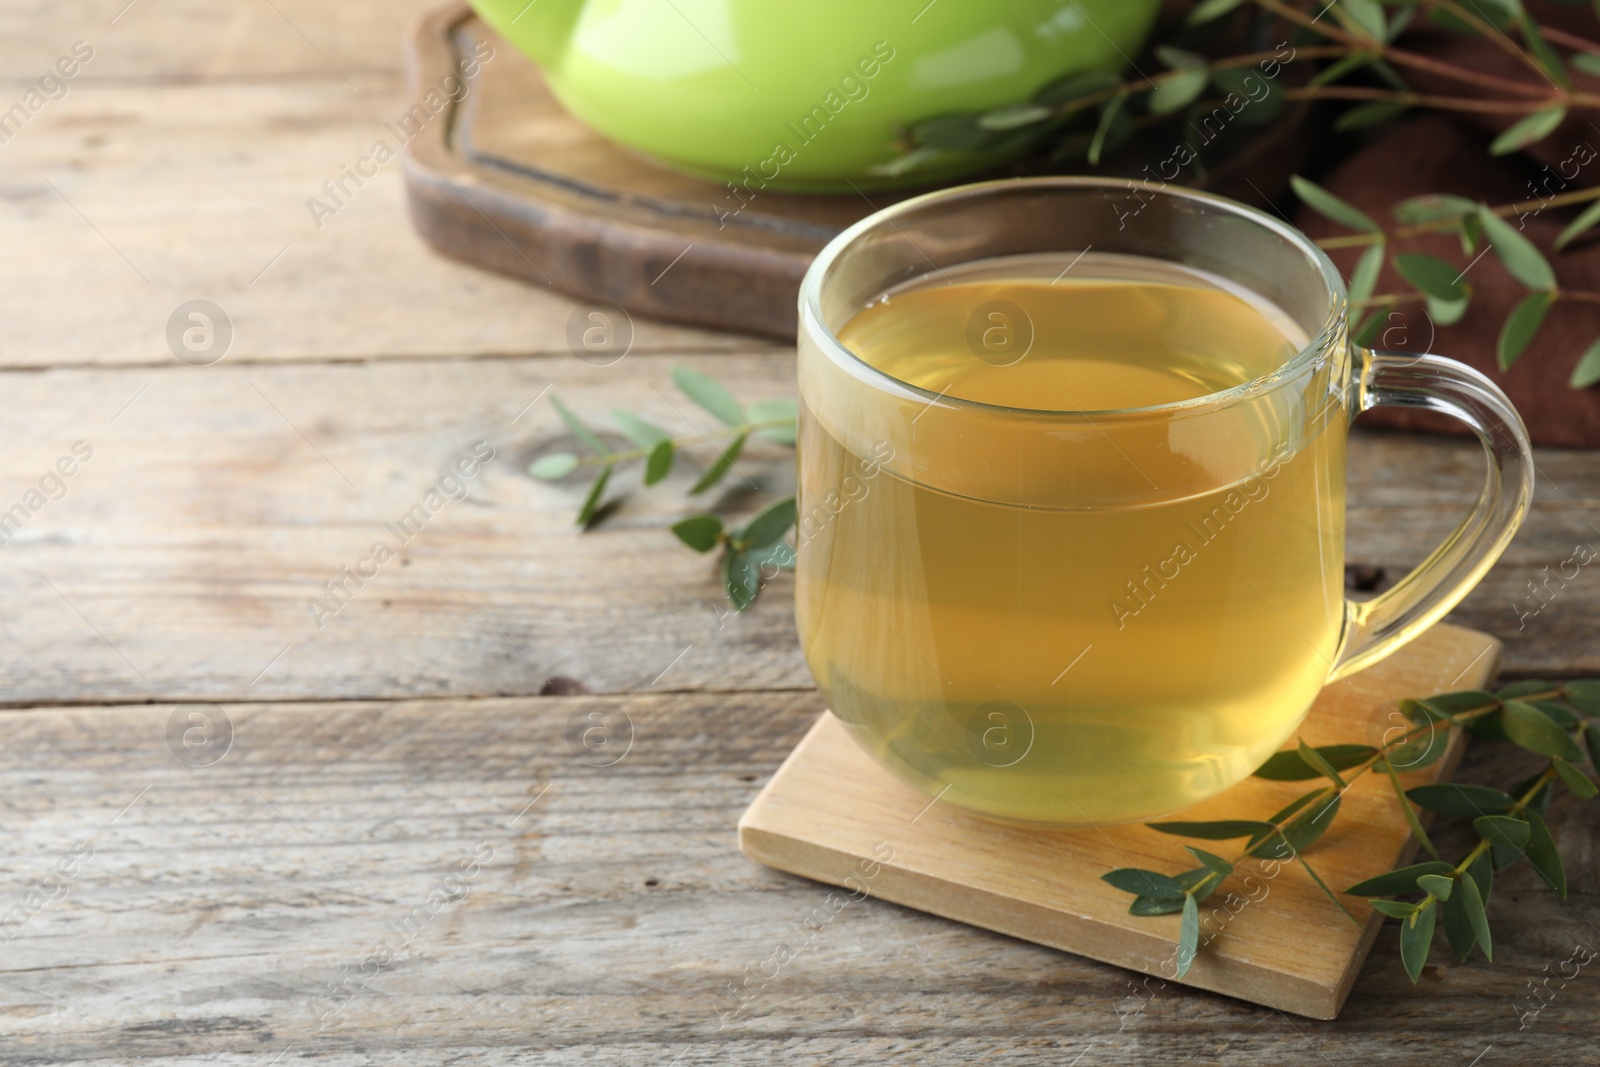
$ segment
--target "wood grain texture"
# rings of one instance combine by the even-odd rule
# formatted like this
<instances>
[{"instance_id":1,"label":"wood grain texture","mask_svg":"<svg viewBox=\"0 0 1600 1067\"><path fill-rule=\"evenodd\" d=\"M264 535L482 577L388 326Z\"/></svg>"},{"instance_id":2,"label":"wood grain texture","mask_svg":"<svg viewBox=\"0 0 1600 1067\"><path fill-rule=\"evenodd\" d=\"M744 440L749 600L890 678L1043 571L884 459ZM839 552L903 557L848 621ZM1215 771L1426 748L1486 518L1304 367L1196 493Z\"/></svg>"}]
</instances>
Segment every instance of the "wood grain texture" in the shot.
<instances>
[{"instance_id":1,"label":"wood grain texture","mask_svg":"<svg viewBox=\"0 0 1600 1067\"><path fill-rule=\"evenodd\" d=\"M1102 882L1098 876L1116 868L1168 870L1175 839L1141 825L1049 829L995 823L934 799L895 778L855 743L845 725L830 713L823 715L739 820L739 841L744 854L769 865L848 889L831 899L840 908L852 897L874 896L1176 982L1177 915L1157 920L1128 915L1129 895ZM1359 899L1347 904L1359 923L1349 922L1294 862L1244 861L1201 908L1204 946L1182 983L1320 1020L1336 1018L1384 918ZM1381 663L1324 689L1296 734L1311 745L1380 741L1394 702L1419 693L1486 687L1497 672L1499 643L1485 634L1438 625ZM1408 862L1418 847L1384 777L1363 773L1342 794L1340 814L1313 860L1319 876L1339 890ZM1307 793L1307 783L1279 783L1250 778L1212 800L1183 811L1184 820L1259 819ZM1464 745L1460 734L1437 762L1403 777L1406 788L1449 779ZM1199 844L1230 858L1240 850L1237 842Z\"/></svg>"},{"instance_id":2,"label":"wood grain texture","mask_svg":"<svg viewBox=\"0 0 1600 1067\"><path fill-rule=\"evenodd\" d=\"M1596 827L1569 800L1559 800L1550 820L1568 855L1575 895L1563 906L1524 863L1496 881L1497 963L1431 965L1414 989L1399 966L1393 924L1385 928L1338 1023L1310 1022L1199 990L1143 990L1138 974L869 899L840 910L729 1026L721 1025L731 985L801 937L828 890L739 856L735 819L822 709L812 693L627 696L613 709L611 740L633 739L622 760L583 744L571 721L589 702L572 698L225 706L233 747L211 767L180 765L167 746L170 705L0 713L0 787L8 822L0 853L0 916L11 911L84 840L93 847L60 898L33 909L0 948L0 1042L8 1065L104 1064L362 1064L724 1064L917 1062L1052 1065L1328 1063L1467 1064L1492 1044L1482 1063L1593 1063L1600 984L1586 969L1522 1032L1514 1012L1529 979L1569 957L1576 940L1600 948ZM495 850L458 899L441 905L394 960L362 979L363 962L481 842ZM1522 772L1520 757L1503 746L1475 746L1464 776L1499 782ZM328 984L345 981L351 995L322 1028ZM1442 849L1465 850L1467 839L1456 825L1435 833Z\"/></svg>"}]
</instances>

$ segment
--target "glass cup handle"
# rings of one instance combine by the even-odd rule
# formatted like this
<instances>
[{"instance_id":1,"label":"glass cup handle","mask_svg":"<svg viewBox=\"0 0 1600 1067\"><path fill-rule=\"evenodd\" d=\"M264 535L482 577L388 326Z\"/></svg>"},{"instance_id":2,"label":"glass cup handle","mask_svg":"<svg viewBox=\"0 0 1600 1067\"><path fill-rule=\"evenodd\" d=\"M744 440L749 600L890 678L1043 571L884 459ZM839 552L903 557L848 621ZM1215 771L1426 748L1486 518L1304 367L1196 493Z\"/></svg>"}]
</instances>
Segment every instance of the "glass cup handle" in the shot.
<instances>
[{"instance_id":1,"label":"glass cup handle","mask_svg":"<svg viewBox=\"0 0 1600 1067\"><path fill-rule=\"evenodd\" d=\"M1484 447L1488 468L1482 490L1470 513L1432 554L1391 589L1366 602L1346 601L1346 625L1330 680L1340 679L1385 657L1448 613L1492 567L1517 531L1530 505L1535 469L1524 422L1498 387L1476 370L1444 357L1355 349L1361 364L1357 412L1383 405L1426 409L1450 415L1472 428Z\"/></svg>"}]
</instances>

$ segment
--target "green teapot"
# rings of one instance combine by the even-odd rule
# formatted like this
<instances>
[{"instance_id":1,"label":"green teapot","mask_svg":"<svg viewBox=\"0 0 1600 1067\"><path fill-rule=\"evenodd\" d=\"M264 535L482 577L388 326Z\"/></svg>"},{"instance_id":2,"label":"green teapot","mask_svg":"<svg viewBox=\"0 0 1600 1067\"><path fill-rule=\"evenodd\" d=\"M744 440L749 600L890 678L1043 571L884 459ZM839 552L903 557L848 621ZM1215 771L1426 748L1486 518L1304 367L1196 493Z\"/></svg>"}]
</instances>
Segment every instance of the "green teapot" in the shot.
<instances>
[{"instance_id":1,"label":"green teapot","mask_svg":"<svg viewBox=\"0 0 1600 1067\"><path fill-rule=\"evenodd\" d=\"M550 89L570 112L614 140L696 176L786 191L845 192L943 180L999 163L1019 146L1002 142L981 150L945 153L907 175L890 168L905 128L943 113L980 111L1026 100L1055 78L1085 71L1120 71L1142 44L1160 0L656 0L472 0L473 8L502 36L541 64Z\"/></svg>"}]
</instances>

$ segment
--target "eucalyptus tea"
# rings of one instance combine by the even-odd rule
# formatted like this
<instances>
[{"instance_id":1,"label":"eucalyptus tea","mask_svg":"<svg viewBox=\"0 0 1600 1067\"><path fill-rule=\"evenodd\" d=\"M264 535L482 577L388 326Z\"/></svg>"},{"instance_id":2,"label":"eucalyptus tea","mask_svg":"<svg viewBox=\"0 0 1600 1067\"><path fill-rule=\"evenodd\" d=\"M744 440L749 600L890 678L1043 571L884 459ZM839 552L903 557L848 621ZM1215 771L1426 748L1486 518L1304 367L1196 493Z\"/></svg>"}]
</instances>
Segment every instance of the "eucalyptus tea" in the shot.
<instances>
[{"instance_id":1,"label":"eucalyptus tea","mask_svg":"<svg viewBox=\"0 0 1600 1067\"><path fill-rule=\"evenodd\" d=\"M797 611L804 654L833 711L874 756L929 792L997 817L1026 821L1117 822L1169 814L1213 795L1249 773L1291 734L1331 671L1343 632L1344 406L1337 394L1316 410L1314 396L1290 409L1243 402L1220 417L1195 418L1183 405L1271 376L1308 340L1277 308L1213 276L1160 261L1092 254L987 260L927 277L876 299L837 330L839 341L866 365L927 394L927 409L908 418L871 407L891 401L838 377L801 391ZM1052 418L1083 443L1066 463L997 430L1003 419L1033 425L1049 441ZM856 431L863 425L896 425L924 461L915 465Z\"/></svg>"}]
</instances>

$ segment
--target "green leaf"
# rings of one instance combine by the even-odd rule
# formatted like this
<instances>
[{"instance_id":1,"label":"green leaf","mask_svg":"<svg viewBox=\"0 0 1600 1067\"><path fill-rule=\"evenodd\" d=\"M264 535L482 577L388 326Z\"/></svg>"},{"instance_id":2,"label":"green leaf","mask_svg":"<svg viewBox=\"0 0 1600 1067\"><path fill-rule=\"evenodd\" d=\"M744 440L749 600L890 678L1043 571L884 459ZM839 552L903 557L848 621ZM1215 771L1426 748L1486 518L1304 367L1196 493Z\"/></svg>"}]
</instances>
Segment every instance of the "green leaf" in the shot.
<instances>
[{"instance_id":1,"label":"green leaf","mask_svg":"<svg viewBox=\"0 0 1600 1067\"><path fill-rule=\"evenodd\" d=\"M1181 980L1186 974L1198 951L1200 928L1198 906L1192 894L1184 897L1176 966L1176 977Z\"/></svg>"},{"instance_id":2,"label":"green leaf","mask_svg":"<svg viewBox=\"0 0 1600 1067\"><path fill-rule=\"evenodd\" d=\"M533 477L548 481L558 480L573 472L578 467L578 456L569 452L553 452L540 457L529 466L528 471Z\"/></svg>"},{"instance_id":3,"label":"green leaf","mask_svg":"<svg viewBox=\"0 0 1600 1067\"><path fill-rule=\"evenodd\" d=\"M1033 102L1054 109L1071 111L1079 108L1064 108L1074 101L1096 95L1121 84L1121 78L1113 73L1105 71L1087 71L1069 75L1049 84L1034 95Z\"/></svg>"},{"instance_id":4,"label":"green leaf","mask_svg":"<svg viewBox=\"0 0 1600 1067\"><path fill-rule=\"evenodd\" d=\"M1507 700L1503 709L1503 726L1509 739L1522 747L1545 756L1557 756L1572 761L1581 761L1584 757L1583 751L1568 733L1538 709L1522 701Z\"/></svg>"},{"instance_id":5,"label":"green leaf","mask_svg":"<svg viewBox=\"0 0 1600 1067\"><path fill-rule=\"evenodd\" d=\"M662 442L669 439L669 434L636 415L624 410L614 409L612 414L623 434L636 446L647 449L653 449Z\"/></svg>"},{"instance_id":6,"label":"green leaf","mask_svg":"<svg viewBox=\"0 0 1600 1067\"><path fill-rule=\"evenodd\" d=\"M1304 763L1315 770L1319 774L1329 778L1336 787L1343 788L1345 783L1331 763L1320 754L1318 750L1311 748L1302 738L1298 745L1298 754ZM1376 754L1377 749L1373 749L1366 753L1369 757Z\"/></svg>"},{"instance_id":7,"label":"green leaf","mask_svg":"<svg viewBox=\"0 0 1600 1067\"><path fill-rule=\"evenodd\" d=\"M1520 232L1486 206L1479 204L1477 217L1485 235L1491 244L1497 256L1516 280L1530 289L1548 290L1556 288L1556 279L1552 269L1542 253Z\"/></svg>"},{"instance_id":8,"label":"green leaf","mask_svg":"<svg viewBox=\"0 0 1600 1067\"><path fill-rule=\"evenodd\" d=\"M727 425L736 426L745 422L745 413L743 408L723 385L707 375L688 367L674 366L671 371L672 378L677 387L699 406Z\"/></svg>"},{"instance_id":9,"label":"green leaf","mask_svg":"<svg viewBox=\"0 0 1600 1067\"><path fill-rule=\"evenodd\" d=\"M1392 896L1411 893L1419 889L1418 878L1422 876L1446 874L1453 870L1452 864L1441 861L1430 861L1387 872L1361 882L1345 890L1346 894L1365 897Z\"/></svg>"},{"instance_id":10,"label":"green leaf","mask_svg":"<svg viewBox=\"0 0 1600 1067\"><path fill-rule=\"evenodd\" d=\"M1102 880L1122 891L1138 895L1166 899L1179 899L1186 895L1185 888L1169 876L1155 871L1133 868L1121 868L1102 875Z\"/></svg>"},{"instance_id":11,"label":"green leaf","mask_svg":"<svg viewBox=\"0 0 1600 1067\"><path fill-rule=\"evenodd\" d=\"M1402 961L1413 984L1417 982L1431 950L1431 945L1437 919L1437 906L1429 904L1420 909L1400 925L1400 942Z\"/></svg>"},{"instance_id":12,"label":"green leaf","mask_svg":"<svg viewBox=\"0 0 1600 1067\"><path fill-rule=\"evenodd\" d=\"M1475 942L1482 950L1486 958L1492 962L1493 946L1487 919L1485 902L1480 894L1478 883L1471 877L1461 879L1461 892L1466 917L1471 926Z\"/></svg>"},{"instance_id":13,"label":"green leaf","mask_svg":"<svg viewBox=\"0 0 1600 1067\"><path fill-rule=\"evenodd\" d=\"M1191 846L1184 846L1186 850L1196 857L1204 866L1207 871L1213 872L1223 877L1233 874L1234 866L1226 860L1207 851Z\"/></svg>"},{"instance_id":14,"label":"green leaf","mask_svg":"<svg viewBox=\"0 0 1600 1067\"><path fill-rule=\"evenodd\" d=\"M1407 791L1408 798L1426 810L1451 818L1470 818L1509 811L1515 802L1511 797L1499 790L1484 786L1455 783L1440 783L1414 787Z\"/></svg>"},{"instance_id":15,"label":"green leaf","mask_svg":"<svg viewBox=\"0 0 1600 1067\"><path fill-rule=\"evenodd\" d=\"M713 486L724 477L738 457L746 440L746 434L741 434L734 439L713 464L701 477L690 490L691 495L700 493Z\"/></svg>"},{"instance_id":16,"label":"green leaf","mask_svg":"<svg viewBox=\"0 0 1600 1067\"><path fill-rule=\"evenodd\" d=\"M960 152L971 152L982 148L991 139L988 131L981 127L976 116L963 113L951 113L928 118L910 126L909 133L914 144L943 151Z\"/></svg>"},{"instance_id":17,"label":"green leaf","mask_svg":"<svg viewBox=\"0 0 1600 1067\"><path fill-rule=\"evenodd\" d=\"M1375 0L1339 0L1338 6L1341 11L1348 16L1348 21L1358 30L1359 34L1375 41L1384 41L1387 36L1387 23L1381 5Z\"/></svg>"},{"instance_id":18,"label":"green leaf","mask_svg":"<svg viewBox=\"0 0 1600 1067\"><path fill-rule=\"evenodd\" d=\"M1499 135L1490 146L1490 155L1497 156L1509 154L1544 139L1557 128L1566 116L1566 107L1557 106L1531 113L1515 123Z\"/></svg>"},{"instance_id":19,"label":"green leaf","mask_svg":"<svg viewBox=\"0 0 1600 1067\"><path fill-rule=\"evenodd\" d=\"M1353 332L1351 336L1353 343L1363 346L1370 346L1377 340L1383 325L1386 320L1384 310L1380 308L1370 313Z\"/></svg>"},{"instance_id":20,"label":"green leaf","mask_svg":"<svg viewBox=\"0 0 1600 1067\"><path fill-rule=\"evenodd\" d=\"M1478 207L1477 203L1467 198L1445 194L1428 194L1403 201L1393 207L1392 212L1397 221L1408 224L1422 224L1458 218L1474 214Z\"/></svg>"},{"instance_id":21,"label":"green leaf","mask_svg":"<svg viewBox=\"0 0 1600 1067\"><path fill-rule=\"evenodd\" d=\"M1293 175L1290 181L1295 192L1305 204L1328 219L1350 228L1366 232L1381 233L1382 229L1372 218L1321 187L1298 175Z\"/></svg>"},{"instance_id":22,"label":"green leaf","mask_svg":"<svg viewBox=\"0 0 1600 1067\"><path fill-rule=\"evenodd\" d=\"M1488 840L1493 845L1499 845L1509 849L1521 850L1528 842L1531 832L1530 824L1523 819L1506 815L1486 815L1473 820L1474 828L1481 838Z\"/></svg>"},{"instance_id":23,"label":"green leaf","mask_svg":"<svg viewBox=\"0 0 1600 1067\"><path fill-rule=\"evenodd\" d=\"M1374 899L1369 901L1370 906L1386 916L1399 919L1408 919L1421 905L1417 903Z\"/></svg>"},{"instance_id":24,"label":"green leaf","mask_svg":"<svg viewBox=\"0 0 1600 1067\"><path fill-rule=\"evenodd\" d=\"M1460 962L1467 962L1477 941L1466 909L1465 892L1456 892L1443 906L1443 922L1448 942Z\"/></svg>"},{"instance_id":25,"label":"green leaf","mask_svg":"<svg viewBox=\"0 0 1600 1067\"><path fill-rule=\"evenodd\" d=\"M934 148L924 146L913 149L885 162L871 165L867 168L869 173L880 176L899 177L911 172L924 165L941 157L944 153Z\"/></svg>"},{"instance_id":26,"label":"green leaf","mask_svg":"<svg viewBox=\"0 0 1600 1067\"><path fill-rule=\"evenodd\" d=\"M723 557L723 576L726 595L738 612L744 612L755 600L760 588L760 575L745 551L730 550Z\"/></svg>"},{"instance_id":27,"label":"green leaf","mask_svg":"<svg viewBox=\"0 0 1600 1067\"><path fill-rule=\"evenodd\" d=\"M1091 166L1098 166L1103 151L1112 134L1113 127L1121 113L1128 94L1120 91L1102 106L1099 122L1087 150L1087 159Z\"/></svg>"},{"instance_id":28,"label":"green leaf","mask_svg":"<svg viewBox=\"0 0 1600 1067\"><path fill-rule=\"evenodd\" d=\"M1578 710L1590 716L1600 716L1600 681L1588 680L1580 680L1564 684L1561 689L1561 697Z\"/></svg>"},{"instance_id":29,"label":"green leaf","mask_svg":"<svg viewBox=\"0 0 1600 1067\"><path fill-rule=\"evenodd\" d=\"M1464 297L1458 300L1451 301L1428 297L1425 302L1430 317L1437 325L1446 326L1454 325L1463 318L1469 306L1469 297Z\"/></svg>"},{"instance_id":30,"label":"green leaf","mask_svg":"<svg viewBox=\"0 0 1600 1067\"><path fill-rule=\"evenodd\" d=\"M1467 288L1461 279L1461 272L1454 266L1434 256L1417 253L1401 253L1394 256L1394 265L1401 274L1419 290L1429 295L1445 301L1459 301L1467 294Z\"/></svg>"},{"instance_id":31,"label":"green leaf","mask_svg":"<svg viewBox=\"0 0 1600 1067\"><path fill-rule=\"evenodd\" d=\"M764 548L781 538L794 523L796 518L796 498L791 496L774 502L757 514L747 525L738 537L743 547L753 549Z\"/></svg>"},{"instance_id":32,"label":"green leaf","mask_svg":"<svg viewBox=\"0 0 1600 1067\"><path fill-rule=\"evenodd\" d=\"M558 397L552 395L552 402L561 418L568 428L585 446L598 455L609 455L609 450L593 431L574 415Z\"/></svg>"},{"instance_id":33,"label":"green leaf","mask_svg":"<svg viewBox=\"0 0 1600 1067\"><path fill-rule=\"evenodd\" d=\"M1549 700L1532 701L1530 706L1536 709L1564 730L1575 730L1580 724L1581 720L1576 713L1568 709L1565 705Z\"/></svg>"},{"instance_id":34,"label":"green leaf","mask_svg":"<svg viewBox=\"0 0 1600 1067\"><path fill-rule=\"evenodd\" d=\"M663 440L654 447L648 456L643 481L646 486L654 485L661 481L670 471L675 455L675 447L670 440Z\"/></svg>"},{"instance_id":35,"label":"green leaf","mask_svg":"<svg viewBox=\"0 0 1600 1067\"><path fill-rule=\"evenodd\" d=\"M1190 25L1196 25L1213 20L1238 8L1245 0L1203 0L1188 13L1187 20Z\"/></svg>"},{"instance_id":36,"label":"green leaf","mask_svg":"<svg viewBox=\"0 0 1600 1067\"><path fill-rule=\"evenodd\" d=\"M1592 722L1587 725L1584 735L1586 744L1589 751L1591 764L1600 772L1600 727Z\"/></svg>"},{"instance_id":37,"label":"green leaf","mask_svg":"<svg viewBox=\"0 0 1600 1067\"><path fill-rule=\"evenodd\" d=\"M1412 804L1405 794L1404 788L1394 768L1385 764L1386 775L1397 798L1397 802L1403 813L1413 836L1423 848L1436 858L1440 855L1419 820Z\"/></svg>"},{"instance_id":38,"label":"green leaf","mask_svg":"<svg viewBox=\"0 0 1600 1067\"><path fill-rule=\"evenodd\" d=\"M1198 901L1203 901L1213 894L1221 884L1222 878L1206 866L1175 875L1173 879Z\"/></svg>"},{"instance_id":39,"label":"green leaf","mask_svg":"<svg viewBox=\"0 0 1600 1067\"><path fill-rule=\"evenodd\" d=\"M1288 102L1281 86L1273 79L1266 78L1254 68L1231 67L1214 70L1210 74L1212 82L1224 95L1233 94L1241 101L1237 111L1233 111L1234 121L1243 127L1261 126L1272 122L1281 115Z\"/></svg>"},{"instance_id":40,"label":"green leaf","mask_svg":"<svg viewBox=\"0 0 1600 1067\"><path fill-rule=\"evenodd\" d=\"M1589 388L1600 381L1600 338L1596 338L1585 351L1574 368L1569 383L1572 388L1577 389Z\"/></svg>"},{"instance_id":41,"label":"green leaf","mask_svg":"<svg viewBox=\"0 0 1600 1067\"><path fill-rule=\"evenodd\" d=\"M1182 109L1197 99L1208 83L1210 77L1204 68L1196 69L1184 69L1163 78L1149 96L1148 107L1152 114L1169 114Z\"/></svg>"},{"instance_id":42,"label":"green leaf","mask_svg":"<svg viewBox=\"0 0 1600 1067\"><path fill-rule=\"evenodd\" d=\"M1492 694L1482 690L1468 690L1436 695L1417 702L1437 713L1446 716L1479 710L1497 704L1497 698Z\"/></svg>"},{"instance_id":43,"label":"green leaf","mask_svg":"<svg viewBox=\"0 0 1600 1067\"><path fill-rule=\"evenodd\" d=\"M757 424L787 420L788 425L768 427L757 431L760 436L781 443L793 445L796 440L797 402L789 397L755 402L749 406L746 413L750 421Z\"/></svg>"},{"instance_id":44,"label":"green leaf","mask_svg":"<svg viewBox=\"0 0 1600 1067\"><path fill-rule=\"evenodd\" d=\"M1527 851L1530 862L1562 900L1567 898L1567 883L1565 870L1557 847L1546 823L1539 813L1529 810L1526 814L1531 830Z\"/></svg>"},{"instance_id":45,"label":"green leaf","mask_svg":"<svg viewBox=\"0 0 1600 1067\"><path fill-rule=\"evenodd\" d=\"M1229 840L1248 837L1273 829L1271 823L1242 820L1222 820L1211 822L1168 822L1147 824L1150 829L1176 836L1207 840Z\"/></svg>"},{"instance_id":46,"label":"green leaf","mask_svg":"<svg viewBox=\"0 0 1600 1067\"><path fill-rule=\"evenodd\" d=\"M1570 89L1572 83L1559 54L1547 43L1539 29L1538 24L1524 12L1521 18L1521 27L1530 51L1553 81L1565 89Z\"/></svg>"},{"instance_id":47,"label":"green leaf","mask_svg":"<svg viewBox=\"0 0 1600 1067\"><path fill-rule=\"evenodd\" d=\"M1535 292L1524 298L1513 310L1504 323L1498 342L1497 361L1501 370L1509 370L1536 334L1555 298L1552 292Z\"/></svg>"},{"instance_id":48,"label":"green leaf","mask_svg":"<svg viewBox=\"0 0 1600 1067\"><path fill-rule=\"evenodd\" d=\"M1269 821L1274 824L1280 824L1315 801L1319 800L1328 795L1327 790L1319 788L1299 797L1271 816Z\"/></svg>"},{"instance_id":49,"label":"green leaf","mask_svg":"<svg viewBox=\"0 0 1600 1067\"><path fill-rule=\"evenodd\" d=\"M1570 65L1585 73L1594 76L1600 76L1600 55L1586 52L1577 52L1570 57Z\"/></svg>"},{"instance_id":50,"label":"green leaf","mask_svg":"<svg viewBox=\"0 0 1600 1067\"><path fill-rule=\"evenodd\" d=\"M1171 898L1167 897L1138 896L1128 908L1131 915L1144 917L1165 915L1177 913L1183 909L1187 896Z\"/></svg>"},{"instance_id":51,"label":"green leaf","mask_svg":"<svg viewBox=\"0 0 1600 1067\"><path fill-rule=\"evenodd\" d=\"M786 542L781 540L762 549L752 550L750 554L752 561L759 569L769 566L774 566L780 570L792 570L796 563L796 550Z\"/></svg>"},{"instance_id":52,"label":"green leaf","mask_svg":"<svg viewBox=\"0 0 1600 1067\"><path fill-rule=\"evenodd\" d=\"M1440 901L1445 901L1450 898L1454 885L1454 879L1444 874L1426 874L1420 876L1417 880L1419 888Z\"/></svg>"},{"instance_id":53,"label":"green leaf","mask_svg":"<svg viewBox=\"0 0 1600 1067\"><path fill-rule=\"evenodd\" d=\"M1559 234L1554 243L1556 249L1561 250L1569 243L1593 227L1600 219L1600 200L1596 200L1585 208L1583 212Z\"/></svg>"},{"instance_id":54,"label":"green leaf","mask_svg":"<svg viewBox=\"0 0 1600 1067\"><path fill-rule=\"evenodd\" d=\"M1307 88L1315 88L1335 82L1346 75L1373 62L1377 57L1378 53L1374 51L1360 51L1347 54L1321 70L1307 82Z\"/></svg>"},{"instance_id":55,"label":"green leaf","mask_svg":"<svg viewBox=\"0 0 1600 1067\"><path fill-rule=\"evenodd\" d=\"M1506 685L1497 691L1495 696L1502 701L1512 699L1519 698L1538 693L1548 693L1562 688L1553 683L1537 679L1528 679Z\"/></svg>"},{"instance_id":56,"label":"green leaf","mask_svg":"<svg viewBox=\"0 0 1600 1067\"><path fill-rule=\"evenodd\" d=\"M1016 129L1041 122L1053 116L1052 109L1036 103L1021 103L1008 105L984 112L978 116L977 124L980 129L990 131L1003 131Z\"/></svg>"},{"instance_id":57,"label":"green leaf","mask_svg":"<svg viewBox=\"0 0 1600 1067\"><path fill-rule=\"evenodd\" d=\"M1305 851L1332 825L1340 808L1341 797L1335 792L1306 807L1276 834L1269 837L1251 851L1252 855L1268 858L1285 859Z\"/></svg>"},{"instance_id":58,"label":"green leaf","mask_svg":"<svg viewBox=\"0 0 1600 1067\"><path fill-rule=\"evenodd\" d=\"M1600 788L1579 769L1560 757L1556 757L1552 761L1560 778L1579 799L1592 799L1600 792Z\"/></svg>"},{"instance_id":59,"label":"green leaf","mask_svg":"<svg viewBox=\"0 0 1600 1067\"><path fill-rule=\"evenodd\" d=\"M1313 779L1328 772L1309 764L1300 751L1284 750L1275 754L1253 773L1255 777L1278 781L1296 781ZM1377 754L1379 749L1366 745L1341 744L1320 747L1311 751L1334 770L1344 770L1357 765Z\"/></svg>"},{"instance_id":60,"label":"green leaf","mask_svg":"<svg viewBox=\"0 0 1600 1067\"><path fill-rule=\"evenodd\" d=\"M576 519L576 524L587 529L594 522L601 498L613 469L613 464L608 463L600 470L591 487Z\"/></svg>"},{"instance_id":61,"label":"green leaf","mask_svg":"<svg viewBox=\"0 0 1600 1067\"><path fill-rule=\"evenodd\" d=\"M1373 292L1383 264L1385 253L1385 245L1381 242L1368 247L1361 256L1351 276L1349 287L1349 299L1352 304L1360 305L1370 298Z\"/></svg>"},{"instance_id":62,"label":"green leaf","mask_svg":"<svg viewBox=\"0 0 1600 1067\"><path fill-rule=\"evenodd\" d=\"M1374 101L1357 105L1344 111L1333 124L1336 132L1347 132L1372 127L1396 118L1410 110L1409 105L1387 101Z\"/></svg>"},{"instance_id":63,"label":"green leaf","mask_svg":"<svg viewBox=\"0 0 1600 1067\"><path fill-rule=\"evenodd\" d=\"M708 552L718 544L723 531L723 525L721 519L713 515L699 515L686 518L671 526L671 530L684 544L700 553Z\"/></svg>"}]
</instances>

